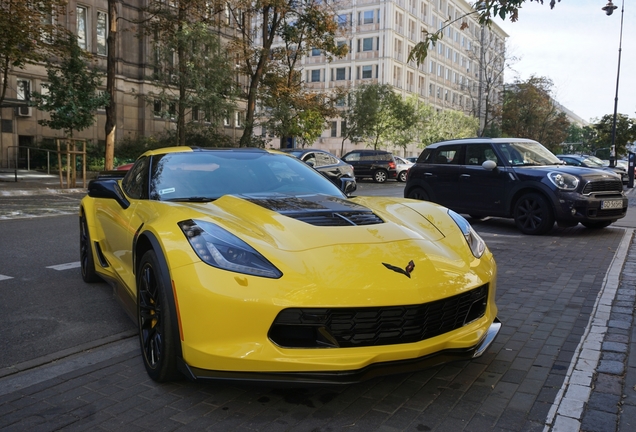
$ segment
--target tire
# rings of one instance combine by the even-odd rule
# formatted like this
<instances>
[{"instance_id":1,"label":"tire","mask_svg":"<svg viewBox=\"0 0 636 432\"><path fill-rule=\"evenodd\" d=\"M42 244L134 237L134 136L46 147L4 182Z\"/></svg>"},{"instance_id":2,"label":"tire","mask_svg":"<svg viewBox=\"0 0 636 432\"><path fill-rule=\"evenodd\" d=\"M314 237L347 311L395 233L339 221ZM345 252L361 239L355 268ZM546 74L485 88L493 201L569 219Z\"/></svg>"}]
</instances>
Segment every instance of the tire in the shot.
<instances>
[{"instance_id":1,"label":"tire","mask_svg":"<svg viewBox=\"0 0 636 432\"><path fill-rule=\"evenodd\" d=\"M408 171L401 171L398 175L397 179L398 179L399 182L406 182L408 173Z\"/></svg>"},{"instance_id":2,"label":"tire","mask_svg":"<svg viewBox=\"0 0 636 432\"><path fill-rule=\"evenodd\" d=\"M101 279L97 274L95 270L95 264L88 227L85 215L82 213L80 217L80 259L82 280L87 283L93 283L101 281Z\"/></svg>"},{"instance_id":3,"label":"tire","mask_svg":"<svg viewBox=\"0 0 636 432\"><path fill-rule=\"evenodd\" d=\"M178 379L180 375L177 369L176 339L179 335L175 333L172 320L174 305L166 290L170 288L165 283L156 254L153 250L149 250L142 256L137 273L137 310L140 345L145 368L149 376L156 382L164 382Z\"/></svg>"},{"instance_id":4,"label":"tire","mask_svg":"<svg viewBox=\"0 0 636 432\"><path fill-rule=\"evenodd\" d=\"M615 221L597 221L595 222L581 222L582 225L589 229L601 229L606 227Z\"/></svg>"},{"instance_id":5,"label":"tire","mask_svg":"<svg viewBox=\"0 0 636 432\"><path fill-rule=\"evenodd\" d=\"M386 182L388 178L388 174L386 170L380 169L374 172L373 178L376 183L382 183Z\"/></svg>"},{"instance_id":6,"label":"tire","mask_svg":"<svg viewBox=\"0 0 636 432\"><path fill-rule=\"evenodd\" d=\"M516 225L521 232L528 235L539 235L547 233L554 226L554 216L549 204L543 196L537 193L528 193L519 198L515 205L514 212L514 218Z\"/></svg>"},{"instance_id":7,"label":"tire","mask_svg":"<svg viewBox=\"0 0 636 432\"><path fill-rule=\"evenodd\" d=\"M418 187L417 187L410 190L407 197L408 198L428 201L429 197L427 193L422 188Z\"/></svg>"}]
</instances>

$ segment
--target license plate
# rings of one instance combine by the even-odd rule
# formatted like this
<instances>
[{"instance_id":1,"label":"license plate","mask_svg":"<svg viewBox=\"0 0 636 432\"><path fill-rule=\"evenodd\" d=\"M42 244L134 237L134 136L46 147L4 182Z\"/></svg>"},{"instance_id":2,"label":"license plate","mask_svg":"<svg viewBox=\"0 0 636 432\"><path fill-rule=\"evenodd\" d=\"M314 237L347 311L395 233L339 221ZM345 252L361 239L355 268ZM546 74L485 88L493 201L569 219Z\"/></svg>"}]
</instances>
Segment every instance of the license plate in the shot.
<instances>
[{"instance_id":1,"label":"license plate","mask_svg":"<svg viewBox=\"0 0 636 432\"><path fill-rule=\"evenodd\" d=\"M606 200L601 202L601 209L613 209L622 208L623 206L622 200Z\"/></svg>"}]
</instances>

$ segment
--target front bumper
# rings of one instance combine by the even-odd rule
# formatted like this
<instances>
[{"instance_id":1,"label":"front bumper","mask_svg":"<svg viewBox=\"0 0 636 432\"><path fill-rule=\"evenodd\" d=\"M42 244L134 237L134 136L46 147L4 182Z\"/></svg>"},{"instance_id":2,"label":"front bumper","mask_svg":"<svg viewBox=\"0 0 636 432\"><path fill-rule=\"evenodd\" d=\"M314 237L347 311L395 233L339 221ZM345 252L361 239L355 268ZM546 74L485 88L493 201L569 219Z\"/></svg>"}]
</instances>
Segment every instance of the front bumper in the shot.
<instances>
[{"instance_id":1,"label":"front bumper","mask_svg":"<svg viewBox=\"0 0 636 432\"><path fill-rule=\"evenodd\" d=\"M207 370L199 368L191 367L182 361L179 366L182 373L192 380L218 380L259 382L270 383L315 384L319 385L328 384L353 384L377 377L395 374L414 372L454 361L467 360L479 357L487 350L498 334L503 324L496 317L479 343L469 348L463 349L449 349L412 359L375 363L356 370L334 371L298 372L251 372Z\"/></svg>"},{"instance_id":2,"label":"front bumper","mask_svg":"<svg viewBox=\"0 0 636 432\"><path fill-rule=\"evenodd\" d=\"M555 204L556 212L556 220L562 222L579 222L612 221L625 217L628 205L628 199L622 194L593 194L585 195L578 193L562 193L558 194L558 200ZM603 202L614 202L621 201L621 206L612 208L603 208Z\"/></svg>"}]
</instances>

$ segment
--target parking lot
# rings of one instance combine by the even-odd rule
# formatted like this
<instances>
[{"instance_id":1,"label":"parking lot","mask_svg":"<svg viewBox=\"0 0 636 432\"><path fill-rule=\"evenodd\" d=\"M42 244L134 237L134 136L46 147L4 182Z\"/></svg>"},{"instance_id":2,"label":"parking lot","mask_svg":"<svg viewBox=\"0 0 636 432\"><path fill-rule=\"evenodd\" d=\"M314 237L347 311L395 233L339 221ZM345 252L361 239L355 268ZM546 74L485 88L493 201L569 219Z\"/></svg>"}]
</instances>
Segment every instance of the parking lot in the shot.
<instances>
[{"instance_id":1,"label":"parking lot","mask_svg":"<svg viewBox=\"0 0 636 432\"><path fill-rule=\"evenodd\" d=\"M336 431L340 430L417 431L543 430L547 424L557 430L631 430L631 417L618 415L636 405L626 369L613 374L611 368L630 364L627 348L631 341L636 259L629 252L632 230L616 227L593 231L580 227L554 230L547 236L522 236L511 221L494 218L472 223L493 252L498 264L497 302L503 329L485 356L469 362L459 362L415 373L385 377L349 386L284 388L244 383L183 381L160 385L148 379L138 352L134 328L123 314L101 315L118 307L105 286L83 286L77 267L61 268L53 279L47 270L37 270L38 258L24 265L12 265L16 257L27 256L30 243L39 245L38 256L48 256L45 267L68 264L76 256L77 232L55 229L56 224L76 226L76 215L65 210L73 197L66 196L42 207L62 208L54 218L44 214L0 220L0 238L25 236L24 245L0 255L0 284L0 324L6 329L10 320L17 329L20 309L10 303L24 301L25 290L63 292L66 285L82 286L83 301L99 319L121 320L110 333L98 335L99 345L91 346L90 320L84 321L87 336L65 346L9 362L0 371L0 430L207 430ZM392 182L382 185L361 181L357 194L399 196L403 184ZM53 295L39 306L48 320L63 320L64 311ZM6 197L0 206L4 212L11 201L18 207L15 197ZM19 350L5 339L2 350ZM58 337L55 332L65 330L57 327L44 339ZM604 322L605 334L593 329ZM30 232L37 233L38 239L29 238ZM615 298L621 303L611 310ZM584 370L594 362L592 372ZM30 229L36 221L40 229ZM20 343L31 343L26 336Z\"/></svg>"}]
</instances>

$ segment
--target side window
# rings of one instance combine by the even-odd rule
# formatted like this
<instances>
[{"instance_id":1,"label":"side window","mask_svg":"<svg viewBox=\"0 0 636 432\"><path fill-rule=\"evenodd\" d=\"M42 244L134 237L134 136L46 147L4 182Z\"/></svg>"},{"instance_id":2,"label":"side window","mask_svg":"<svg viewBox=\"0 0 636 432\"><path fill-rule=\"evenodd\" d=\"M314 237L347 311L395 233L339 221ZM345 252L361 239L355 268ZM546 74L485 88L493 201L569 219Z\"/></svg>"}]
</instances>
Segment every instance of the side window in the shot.
<instances>
[{"instance_id":1,"label":"side window","mask_svg":"<svg viewBox=\"0 0 636 432\"><path fill-rule=\"evenodd\" d=\"M460 145L450 145L437 148L434 159L430 163L439 164L459 164L459 159L461 147Z\"/></svg>"},{"instance_id":2,"label":"side window","mask_svg":"<svg viewBox=\"0 0 636 432\"><path fill-rule=\"evenodd\" d=\"M320 167L321 166L326 166L332 164L330 156L324 153L318 152L315 154L316 162L316 166Z\"/></svg>"},{"instance_id":3,"label":"side window","mask_svg":"<svg viewBox=\"0 0 636 432\"><path fill-rule=\"evenodd\" d=\"M491 160L498 164L498 160L490 144L475 144L473 145L469 144L466 146L465 163L467 165L480 165L487 160Z\"/></svg>"},{"instance_id":4,"label":"side window","mask_svg":"<svg viewBox=\"0 0 636 432\"><path fill-rule=\"evenodd\" d=\"M347 155L342 159L348 162L355 162L360 160L360 153L351 153Z\"/></svg>"},{"instance_id":5,"label":"side window","mask_svg":"<svg viewBox=\"0 0 636 432\"><path fill-rule=\"evenodd\" d=\"M122 184L123 189L128 196L135 199L148 199L148 176L149 158L145 157L138 160L123 179Z\"/></svg>"}]
</instances>

